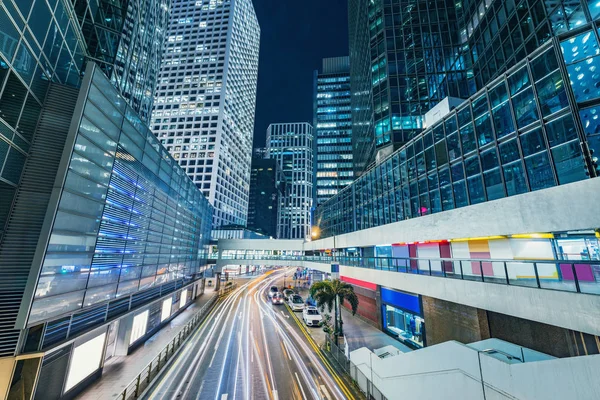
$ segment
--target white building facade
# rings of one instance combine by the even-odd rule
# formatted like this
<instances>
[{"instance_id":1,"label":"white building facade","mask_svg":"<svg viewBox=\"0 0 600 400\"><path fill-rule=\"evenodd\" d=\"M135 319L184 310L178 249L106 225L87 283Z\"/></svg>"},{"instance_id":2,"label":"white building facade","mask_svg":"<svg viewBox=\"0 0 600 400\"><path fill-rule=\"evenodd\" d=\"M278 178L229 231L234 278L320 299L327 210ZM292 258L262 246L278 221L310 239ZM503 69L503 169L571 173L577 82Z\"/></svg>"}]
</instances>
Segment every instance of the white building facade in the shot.
<instances>
[{"instance_id":1,"label":"white building facade","mask_svg":"<svg viewBox=\"0 0 600 400\"><path fill-rule=\"evenodd\" d=\"M313 204L313 180L314 176L313 151L314 140L313 133L313 127L308 123L279 123L269 125L266 138L267 150L267 158L276 159L286 180L286 188L285 193L281 200L278 217L278 238L285 239L303 239L310 237L311 227L311 212Z\"/></svg>"},{"instance_id":2,"label":"white building facade","mask_svg":"<svg viewBox=\"0 0 600 400\"><path fill-rule=\"evenodd\" d=\"M213 227L231 224L246 225L247 216L253 133L255 114L260 29L251 0L174 0L171 11L171 18L163 62L156 94L152 123L153 131L214 207Z\"/></svg>"}]
</instances>

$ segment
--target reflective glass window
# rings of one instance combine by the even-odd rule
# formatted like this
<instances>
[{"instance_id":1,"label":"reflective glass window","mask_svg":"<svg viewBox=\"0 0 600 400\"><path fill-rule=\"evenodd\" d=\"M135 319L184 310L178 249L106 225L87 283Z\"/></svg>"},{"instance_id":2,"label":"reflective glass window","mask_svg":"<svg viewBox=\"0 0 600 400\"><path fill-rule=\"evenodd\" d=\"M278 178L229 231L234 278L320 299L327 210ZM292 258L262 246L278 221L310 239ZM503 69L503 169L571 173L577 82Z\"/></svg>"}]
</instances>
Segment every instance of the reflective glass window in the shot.
<instances>
[{"instance_id":1,"label":"reflective glass window","mask_svg":"<svg viewBox=\"0 0 600 400\"><path fill-rule=\"evenodd\" d=\"M435 146L435 154L437 166L440 167L448 163L448 156L446 146L446 142L444 141L440 141L442 142L438 142Z\"/></svg>"},{"instance_id":2,"label":"reflective glass window","mask_svg":"<svg viewBox=\"0 0 600 400\"><path fill-rule=\"evenodd\" d=\"M569 141L577 138L577 133L574 122L571 114L563 117L552 121L546 124L546 129L548 140L550 147L553 147L560 144L565 143Z\"/></svg>"},{"instance_id":3,"label":"reflective glass window","mask_svg":"<svg viewBox=\"0 0 600 400\"><path fill-rule=\"evenodd\" d=\"M547 116L568 106L567 96L564 88L563 81L560 71L558 70L536 83L536 88L541 109L543 116Z\"/></svg>"},{"instance_id":4,"label":"reflective glass window","mask_svg":"<svg viewBox=\"0 0 600 400\"><path fill-rule=\"evenodd\" d=\"M450 134L447 139L448 145L448 151L449 157L451 161L456 159L460 157L462 153L461 152L459 141L458 133L454 133Z\"/></svg>"},{"instance_id":5,"label":"reflective glass window","mask_svg":"<svg viewBox=\"0 0 600 400\"><path fill-rule=\"evenodd\" d=\"M493 134L489 114L485 113L484 115L476 119L475 124L476 128L477 140L479 146L483 146L493 141Z\"/></svg>"},{"instance_id":6,"label":"reflective glass window","mask_svg":"<svg viewBox=\"0 0 600 400\"><path fill-rule=\"evenodd\" d=\"M453 189L455 201L455 205L458 209L458 207L463 207L468 205L468 198L466 192L466 185L464 180L463 180L459 182L455 182L453 185Z\"/></svg>"},{"instance_id":7,"label":"reflective glass window","mask_svg":"<svg viewBox=\"0 0 600 400\"><path fill-rule=\"evenodd\" d=\"M16 51L20 35L19 33L4 11L0 11L0 25L3 29L0 29L0 41L2 44L2 54L9 59L7 61L11 61ZM0 85L2 84L2 79L0 79ZM0 78L3 76L0 74ZM26 1L29 3L31 1Z\"/></svg>"},{"instance_id":8,"label":"reflective glass window","mask_svg":"<svg viewBox=\"0 0 600 400\"><path fill-rule=\"evenodd\" d=\"M531 61L531 68L533 77L536 82L545 77L551 72L558 69L558 61L555 54L554 49L552 47L540 56Z\"/></svg>"},{"instance_id":9,"label":"reflective glass window","mask_svg":"<svg viewBox=\"0 0 600 400\"><path fill-rule=\"evenodd\" d=\"M24 155L14 147L10 147L5 162L4 167L2 170L2 177L13 183L18 184L20 180L21 175L25 162L25 155Z\"/></svg>"},{"instance_id":10,"label":"reflective glass window","mask_svg":"<svg viewBox=\"0 0 600 400\"><path fill-rule=\"evenodd\" d=\"M35 3L28 22L28 26L32 31L37 40L40 45L44 45L44 40L50 24L51 18L51 13L45 1L38 0Z\"/></svg>"},{"instance_id":11,"label":"reflective glass window","mask_svg":"<svg viewBox=\"0 0 600 400\"><path fill-rule=\"evenodd\" d=\"M492 111L494 126L498 138L501 138L515 131L508 101L508 93L504 82L503 82L490 90L490 100L492 107Z\"/></svg>"},{"instance_id":12,"label":"reflective glass window","mask_svg":"<svg viewBox=\"0 0 600 400\"><path fill-rule=\"evenodd\" d=\"M577 181L582 180L587 178L585 165L583 161L579 140L574 140L554 148L551 151L559 184L564 184Z\"/></svg>"},{"instance_id":13,"label":"reflective glass window","mask_svg":"<svg viewBox=\"0 0 600 400\"><path fill-rule=\"evenodd\" d=\"M580 61L574 64L568 65L567 69L576 101L580 102L600 97L600 56L597 56Z\"/></svg>"},{"instance_id":14,"label":"reflective glass window","mask_svg":"<svg viewBox=\"0 0 600 400\"><path fill-rule=\"evenodd\" d=\"M541 128L538 128L520 136L522 150L525 157L530 155L535 154L546 149L546 145L544 141L543 134Z\"/></svg>"},{"instance_id":15,"label":"reflective glass window","mask_svg":"<svg viewBox=\"0 0 600 400\"><path fill-rule=\"evenodd\" d=\"M530 86L530 82L528 72L526 67L524 67L519 70L515 72L508 77L508 81L510 90L510 94L514 96L514 95L518 93L522 90Z\"/></svg>"},{"instance_id":16,"label":"reflective glass window","mask_svg":"<svg viewBox=\"0 0 600 400\"><path fill-rule=\"evenodd\" d=\"M451 185L449 185L441 187L440 192L442 208L444 211L453 209L454 207L453 190Z\"/></svg>"},{"instance_id":17,"label":"reflective glass window","mask_svg":"<svg viewBox=\"0 0 600 400\"><path fill-rule=\"evenodd\" d=\"M9 124L14 127L16 126L27 94L27 90L20 80L17 77L14 73L10 73L7 80L4 90L0 99L0 116Z\"/></svg>"},{"instance_id":18,"label":"reflective glass window","mask_svg":"<svg viewBox=\"0 0 600 400\"><path fill-rule=\"evenodd\" d=\"M514 161L520 158L519 147L518 149L517 139L513 139L509 141L500 145L499 150L502 164L506 164L510 162Z\"/></svg>"},{"instance_id":19,"label":"reflective glass window","mask_svg":"<svg viewBox=\"0 0 600 400\"><path fill-rule=\"evenodd\" d=\"M518 127L521 128L539 119L539 117L532 89L528 88L520 93L513 97L512 102L515 115Z\"/></svg>"},{"instance_id":20,"label":"reflective glass window","mask_svg":"<svg viewBox=\"0 0 600 400\"><path fill-rule=\"evenodd\" d=\"M592 19L596 19L600 17L600 2L597 0L586 0L587 6L592 18Z\"/></svg>"},{"instance_id":21,"label":"reflective glass window","mask_svg":"<svg viewBox=\"0 0 600 400\"><path fill-rule=\"evenodd\" d=\"M460 130L461 145L465 155L472 151L476 149L476 144L474 135L474 131L473 124L469 122L469 123L461 127Z\"/></svg>"},{"instance_id":22,"label":"reflective glass window","mask_svg":"<svg viewBox=\"0 0 600 400\"><path fill-rule=\"evenodd\" d=\"M503 168L505 183L506 188L509 196L524 193L528 191L527 186L524 170L523 166L521 160L505 165Z\"/></svg>"},{"instance_id":23,"label":"reflective glass window","mask_svg":"<svg viewBox=\"0 0 600 400\"><path fill-rule=\"evenodd\" d=\"M554 178L547 151L543 151L543 152L529 157L525 159L525 163L529 179L529 183L532 191L555 186Z\"/></svg>"},{"instance_id":24,"label":"reflective glass window","mask_svg":"<svg viewBox=\"0 0 600 400\"><path fill-rule=\"evenodd\" d=\"M581 120L587 137L587 142L592 154L591 156L593 161L600 166L600 106L596 106L580 111Z\"/></svg>"},{"instance_id":25,"label":"reflective glass window","mask_svg":"<svg viewBox=\"0 0 600 400\"><path fill-rule=\"evenodd\" d=\"M562 42L561 45L564 59L566 64L570 64L588 57L600 54L597 41L595 36L592 31L588 31L571 38Z\"/></svg>"}]
</instances>

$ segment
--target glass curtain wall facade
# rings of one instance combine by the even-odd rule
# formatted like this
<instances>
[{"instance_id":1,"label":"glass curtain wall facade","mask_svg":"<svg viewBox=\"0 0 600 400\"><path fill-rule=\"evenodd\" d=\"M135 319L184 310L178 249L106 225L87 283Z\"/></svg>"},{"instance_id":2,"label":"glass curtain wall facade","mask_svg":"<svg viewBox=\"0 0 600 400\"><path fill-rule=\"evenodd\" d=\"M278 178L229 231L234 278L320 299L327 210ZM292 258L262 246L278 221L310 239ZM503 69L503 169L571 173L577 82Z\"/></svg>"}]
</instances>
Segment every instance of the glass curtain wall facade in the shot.
<instances>
[{"instance_id":1,"label":"glass curtain wall facade","mask_svg":"<svg viewBox=\"0 0 600 400\"><path fill-rule=\"evenodd\" d=\"M325 236L345 233L514 195L564 184L597 176L598 132L597 112L600 93L594 62L600 57L598 46L598 31L590 25L587 29L570 37L551 40L477 93L435 125L430 127L321 207L318 211L317 222Z\"/></svg>"},{"instance_id":2,"label":"glass curtain wall facade","mask_svg":"<svg viewBox=\"0 0 600 400\"><path fill-rule=\"evenodd\" d=\"M323 59L323 69L321 73L315 70L314 97L314 123L316 142L316 198L317 206L327 200L353 181L352 146L352 128L349 62L349 57Z\"/></svg>"},{"instance_id":3,"label":"glass curtain wall facade","mask_svg":"<svg viewBox=\"0 0 600 400\"><path fill-rule=\"evenodd\" d=\"M364 4L355 3L350 12L351 64L358 63L357 69L366 64L367 59L370 63L370 88L372 100L373 124L371 138L374 142L379 160L385 157L421 132L424 127L424 114L446 97L467 98L476 91L468 58L463 57L457 34L462 10L455 1L447 0L434 2L421 0L396 1L390 0L374 0ZM369 47L365 45L364 26L356 28L355 24L366 22L364 15L359 17L366 6L368 10ZM356 79L365 79L365 73L357 74ZM368 132L360 130L356 134L362 136ZM356 138L357 144L368 140ZM353 11L357 6L364 8L359 11Z\"/></svg>"},{"instance_id":4,"label":"glass curtain wall facade","mask_svg":"<svg viewBox=\"0 0 600 400\"><path fill-rule=\"evenodd\" d=\"M303 239L310 237L311 227L311 213L313 205L313 181L314 177L313 150L313 127L308 123L280 123L269 125L266 138L267 150L267 157L275 159L286 181L285 192L279 205L277 235L278 239Z\"/></svg>"},{"instance_id":5,"label":"glass curtain wall facade","mask_svg":"<svg viewBox=\"0 0 600 400\"><path fill-rule=\"evenodd\" d=\"M157 90L152 122L153 131L204 194L215 207L213 222L214 227L229 224L246 225L247 219L250 175L258 67L258 58L260 30L251 0L175 0L172 7L167 42Z\"/></svg>"},{"instance_id":6,"label":"glass curtain wall facade","mask_svg":"<svg viewBox=\"0 0 600 400\"><path fill-rule=\"evenodd\" d=\"M375 160L376 148L373 127L373 110L371 82L370 42L369 21L369 0L349 0L348 5L349 39L350 79L351 90L353 166L355 176L360 176Z\"/></svg>"},{"instance_id":7,"label":"glass curtain wall facade","mask_svg":"<svg viewBox=\"0 0 600 400\"><path fill-rule=\"evenodd\" d=\"M14 217L18 196L23 199L37 190L39 197L31 205L42 209L49 198L50 187L23 187L22 183L28 164L35 164L45 157L47 161L44 170L39 174L48 174L49 183L54 179L53 169L57 167L69 122L75 97L68 96L81 85L86 58L96 60L110 78L115 76L116 54L128 43L135 40L129 36L136 34L136 40L143 43L144 51L131 53L131 59L123 69L123 73L143 86L139 91L151 102L144 107L151 108L154 80L151 74L142 75L128 72L139 62L148 70L158 70L162 43L160 32L166 28L169 1L149 0L133 3L128 9L127 2L114 1L54 0L19 1L7 0L0 4L0 269L0 280L7 282L0 292L0 303L7 305L19 300L29 278L28 272L41 228L41 216L30 210L27 231L18 231L23 220ZM0 346L0 355L8 355L14 353L19 330L14 327L18 307L12 307L0 325L0 331L4 339ZM142 12L145 17L145 24L127 28L124 21L135 21ZM143 111L142 102L131 101L135 111ZM127 87L118 87L122 95L129 98ZM39 126L49 129L54 124L55 132L41 130ZM40 152L32 153L37 141ZM45 115L58 117L53 121L48 118L44 119ZM51 87L55 88L53 96L48 94ZM62 103L61 94L67 96ZM46 101L47 96L54 101Z\"/></svg>"},{"instance_id":8,"label":"glass curtain wall facade","mask_svg":"<svg viewBox=\"0 0 600 400\"><path fill-rule=\"evenodd\" d=\"M279 205L285 191L285 181L281 172L275 159L253 158L251 175L248 217L248 228L254 230L270 237L277 238L277 224Z\"/></svg>"},{"instance_id":9,"label":"glass curtain wall facade","mask_svg":"<svg viewBox=\"0 0 600 400\"><path fill-rule=\"evenodd\" d=\"M95 68L90 84L86 101L74 141L48 244L45 251L28 321L29 326L66 314L118 299L172 282L179 281L179 285L196 277L206 265L206 252L210 234L211 206L133 110L118 93L100 70Z\"/></svg>"}]
</instances>

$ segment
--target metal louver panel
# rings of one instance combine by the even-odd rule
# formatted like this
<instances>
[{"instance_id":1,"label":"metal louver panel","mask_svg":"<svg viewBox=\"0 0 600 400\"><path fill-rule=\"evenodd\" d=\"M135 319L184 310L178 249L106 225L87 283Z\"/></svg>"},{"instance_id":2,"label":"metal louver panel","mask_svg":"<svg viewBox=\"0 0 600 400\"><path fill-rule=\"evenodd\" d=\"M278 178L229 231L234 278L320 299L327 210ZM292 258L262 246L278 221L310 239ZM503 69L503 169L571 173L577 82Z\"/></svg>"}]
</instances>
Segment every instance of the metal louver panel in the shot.
<instances>
[{"instance_id":1,"label":"metal louver panel","mask_svg":"<svg viewBox=\"0 0 600 400\"><path fill-rule=\"evenodd\" d=\"M51 84L33 141L22 175L5 231L0 244L0 316L0 357L13 355L17 345L20 330L13 329L25 289L52 191L75 106L78 90L74 88Z\"/></svg>"}]
</instances>

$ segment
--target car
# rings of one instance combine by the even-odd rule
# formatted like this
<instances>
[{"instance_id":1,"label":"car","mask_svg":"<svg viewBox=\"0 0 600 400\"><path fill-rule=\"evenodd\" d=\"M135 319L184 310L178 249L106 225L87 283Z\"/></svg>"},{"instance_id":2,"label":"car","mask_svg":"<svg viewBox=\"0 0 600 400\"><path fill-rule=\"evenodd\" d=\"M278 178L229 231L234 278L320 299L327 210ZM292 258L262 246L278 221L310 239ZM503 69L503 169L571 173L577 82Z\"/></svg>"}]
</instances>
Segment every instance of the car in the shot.
<instances>
[{"instance_id":1,"label":"car","mask_svg":"<svg viewBox=\"0 0 600 400\"><path fill-rule=\"evenodd\" d=\"M323 321L323 319L317 308L318 307L311 306L307 306L303 311L303 315L302 313L304 323L308 326L318 326L322 325Z\"/></svg>"},{"instance_id":2,"label":"car","mask_svg":"<svg viewBox=\"0 0 600 400\"><path fill-rule=\"evenodd\" d=\"M280 305L284 304L284 300L283 295L279 293L275 293L271 298L271 301L273 305Z\"/></svg>"},{"instance_id":3,"label":"car","mask_svg":"<svg viewBox=\"0 0 600 400\"><path fill-rule=\"evenodd\" d=\"M291 289L284 289L283 291L283 295L286 301L288 301L290 297L291 296L295 294L295 292Z\"/></svg>"},{"instance_id":4,"label":"car","mask_svg":"<svg viewBox=\"0 0 600 400\"><path fill-rule=\"evenodd\" d=\"M274 294L279 292L277 286L271 286L268 293L268 297L271 298L272 298Z\"/></svg>"},{"instance_id":5,"label":"car","mask_svg":"<svg viewBox=\"0 0 600 400\"><path fill-rule=\"evenodd\" d=\"M304 301L300 295L295 294L291 296L290 295L288 302L289 307L295 312L296 311L302 311L304 308Z\"/></svg>"}]
</instances>

